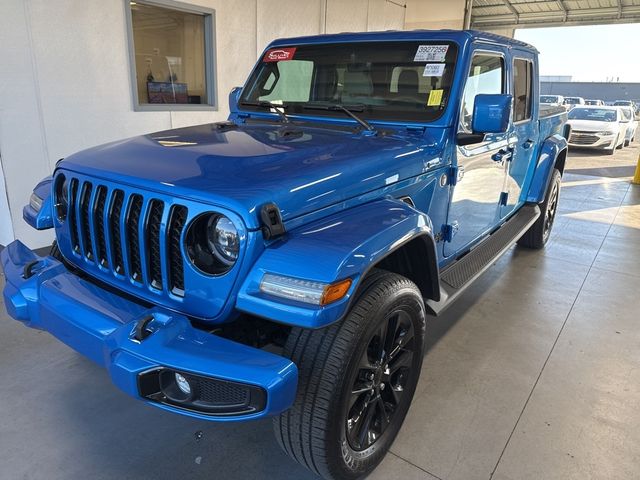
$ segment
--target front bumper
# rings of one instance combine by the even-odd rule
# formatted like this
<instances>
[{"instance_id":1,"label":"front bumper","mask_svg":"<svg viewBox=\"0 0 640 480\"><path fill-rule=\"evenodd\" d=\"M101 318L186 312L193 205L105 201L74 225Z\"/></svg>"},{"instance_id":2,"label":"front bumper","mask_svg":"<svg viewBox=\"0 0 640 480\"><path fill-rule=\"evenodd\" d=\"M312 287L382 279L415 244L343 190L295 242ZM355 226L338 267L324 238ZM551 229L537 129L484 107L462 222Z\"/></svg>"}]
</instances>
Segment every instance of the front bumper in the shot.
<instances>
[{"instance_id":1,"label":"front bumper","mask_svg":"<svg viewBox=\"0 0 640 480\"><path fill-rule=\"evenodd\" d=\"M227 421L247 420L279 414L290 406L294 400L297 386L297 368L291 361L283 357L219 337L194 328L186 316L157 307L146 307L104 289L69 272L64 264L51 257L39 257L17 240L0 253L0 258L6 279L4 298L9 315L30 327L47 331L66 344L106 368L114 384L131 396L166 410L208 420ZM141 395L141 377L163 369L181 372L194 377L243 385L263 393L264 398L259 410L240 414L214 414L195 410L189 407L161 402L162 395L149 399ZM151 333L141 341L134 339L140 320L153 317L146 327Z\"/></svg>"}]
</instances>

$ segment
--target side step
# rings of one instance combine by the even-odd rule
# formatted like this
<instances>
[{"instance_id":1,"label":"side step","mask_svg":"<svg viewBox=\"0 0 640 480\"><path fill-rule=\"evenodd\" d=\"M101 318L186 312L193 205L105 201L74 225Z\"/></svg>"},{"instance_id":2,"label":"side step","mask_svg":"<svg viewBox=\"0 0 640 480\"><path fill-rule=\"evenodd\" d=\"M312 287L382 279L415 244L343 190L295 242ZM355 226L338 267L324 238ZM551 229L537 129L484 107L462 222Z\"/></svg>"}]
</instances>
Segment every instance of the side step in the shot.
<instances>
[{"instance_id":1,"label":"side step","mask_svg":"<svg viewBox=\"0 0 640 480\"><path fill-rule=\"evenodd\" d=\"M540 211L538 205L525 205L498 229L465 255L444 269L440 275L440 289L441 297L440 301L427 300L426 305L433 315L439 315L478 277L485 271L521 237L539 217Z\"/></svg>"}]
</instances>

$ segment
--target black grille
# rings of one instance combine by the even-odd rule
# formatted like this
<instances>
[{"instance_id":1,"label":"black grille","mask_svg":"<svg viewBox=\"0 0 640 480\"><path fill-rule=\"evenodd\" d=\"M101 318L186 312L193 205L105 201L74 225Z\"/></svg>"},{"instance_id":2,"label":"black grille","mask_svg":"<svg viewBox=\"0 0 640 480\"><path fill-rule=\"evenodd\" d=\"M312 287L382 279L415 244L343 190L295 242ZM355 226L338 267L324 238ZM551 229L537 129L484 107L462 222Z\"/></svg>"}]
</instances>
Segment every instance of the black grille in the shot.
<instances>
[{"instance_id":1,"label":"black grille","mask_svg":"<svg viewBox=\"0 0 640 480\"><path fill-rule=\"evenodd\" d=\"M174 205L171 210L167 235L169 266L169 288L175 295L184 296L184 276L182 256L180 245L181 245L181 235L186 222L188 211L186 207L179 205Z\"/></svg>"},{"instance_id":2,"label":"black grille","mask_svg":"<svg viewBox=\"0 0 640 480\"><path fill-rule=\"evenodd\" d=\"M108 268L109 262L108 263L104 223L104 213L107 191L105 186L98 186L96 194L95 208L93 212L94 222L94 226L96 237L97 261L104 267Z\"/></svg>"},{"instance_id":3,"label":"black grille","mask_svg":"<svg viewBox=\"0 0 640 480\"><path fill-rule=\"evenodd\" d=\"M164 209L164 203L159 200L151 200L149 207L149 211L146 232L147 236L148 254L149 282L151 286L157 289L162 289L161 255L160 246L160 228L162 220L162 216Z\"/></svg>"},{"instance_id":4,"label":"black grille","mask_svg":"<svg viewBox=\"0 0 640 480\"><path fill-rule=\"evenodd\" d=\"M198 400L215 405L240 405L249 403L250 396L250 392L245 386L233 383L226 382L218 380L214 381L199 377L191 376L186 376L195 387L197 394Z\"/></svg>"},{"instance_id":5,"label":"black grille","mask_svg":"<svg viewBox=\"0 0 640 480\"><path fill-rule=\"evenodd\" d=\"M81 236L83 244L84 254L87 259L92 260L93 256L92 238L90 228L90 217L89 213L90 209L90 203L92 187L91 183L85 182L82 187L80 203L80 214Z\"/></svg>"},{"instance_id":6,"label":"black grille","mask_svg":"<svg viewBox=\"0 0 640 480\"><path fill-rule=\"evenodd\" d=\"M149 199L138 193L127 195L123 189L112 189L102 184L71 178L70 183L70 200L68 212L71 246L76 254L92 262L96 260L103 268L108 269L121 276L127 275L138 284L145 282L152 288L171 291L175 295L183 296L185 287L183 259L179 241L186 225L188 210L184 205L171 206L166 226L163 222L166 206L164 201L153 198Z\"/></svg>"},{"instance_id":7,"label":"black grille","mask_svg":"<svg viewBox=\"0 0 640 480\"><path fill-rule=\"evenodd\" d=\"M127 216L127 237L129 249L130 277L135 281L142 282L142 269L140 251L139 225L143 202L141 195L135 194L130 198L129 209Z\"/></svg>"},{"instance_id":8,"label":"black grille","mask_svg":"<svg viewBox=\"0 0 640 480\"><path fill-rule=\"evenodd\" d=\"M122 246L120 220L121 216L124 198L124 194L122 190L115 190L113 194L109 216L109 226L112 250L112 256L114 267L114 271L120 275L124 275L124 260L122 250Z\"/></svg>"},{"instance_id":9,"label":"black grille","mask_svg":"<svg viewBox=\"0 0 640 480\"><path fill-rule=\"evenodd\" d=\"M67 217L69 219L72 248L74 252L79 253L80 249L77 225L76 210L76 201L78 190L79 181L75 178L70 181L70 200Z\"/></svg>"}]
</instances>

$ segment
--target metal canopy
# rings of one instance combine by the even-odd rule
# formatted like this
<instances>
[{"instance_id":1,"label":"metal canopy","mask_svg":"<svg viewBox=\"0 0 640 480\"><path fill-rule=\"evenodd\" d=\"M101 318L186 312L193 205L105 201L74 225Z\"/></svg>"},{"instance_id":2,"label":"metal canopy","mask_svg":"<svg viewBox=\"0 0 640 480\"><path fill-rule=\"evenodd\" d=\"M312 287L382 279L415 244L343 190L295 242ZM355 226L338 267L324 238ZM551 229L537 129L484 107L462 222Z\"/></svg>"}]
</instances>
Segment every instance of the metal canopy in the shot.
<instances>
[{"instance_id":1,"label":"metal canopy","mask_svg":"<svg viewBox=\"0 0 640 480\"><path fill-rule=\"evenodd\" d=\"M599 24L630 23L640 22L640 0L473 0L471 11L471 27L484 30L489 29L538 27Z\"/></svg>"}]
</instances>

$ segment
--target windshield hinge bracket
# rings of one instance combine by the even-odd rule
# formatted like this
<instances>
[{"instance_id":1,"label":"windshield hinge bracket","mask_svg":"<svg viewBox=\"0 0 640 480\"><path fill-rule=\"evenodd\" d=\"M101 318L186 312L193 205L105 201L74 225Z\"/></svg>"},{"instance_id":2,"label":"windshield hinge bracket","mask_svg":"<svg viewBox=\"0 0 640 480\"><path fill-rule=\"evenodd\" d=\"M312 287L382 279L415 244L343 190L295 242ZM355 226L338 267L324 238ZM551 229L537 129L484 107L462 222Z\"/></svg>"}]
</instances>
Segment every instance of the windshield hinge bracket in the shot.
<instances>
[{"instance_id":1,"label":"windshield hinge bracket","mask_svg":"<svg viewBox=\"0 0 640 480\"><path fill-rule=\"evenodd\" d=\"M286 231L282 219L280 211L276 204L272 203L269 203L262 206L260 213L261 227L264 239L267 240L283 235Z\"/></svg>"}]
</instances>

